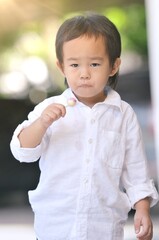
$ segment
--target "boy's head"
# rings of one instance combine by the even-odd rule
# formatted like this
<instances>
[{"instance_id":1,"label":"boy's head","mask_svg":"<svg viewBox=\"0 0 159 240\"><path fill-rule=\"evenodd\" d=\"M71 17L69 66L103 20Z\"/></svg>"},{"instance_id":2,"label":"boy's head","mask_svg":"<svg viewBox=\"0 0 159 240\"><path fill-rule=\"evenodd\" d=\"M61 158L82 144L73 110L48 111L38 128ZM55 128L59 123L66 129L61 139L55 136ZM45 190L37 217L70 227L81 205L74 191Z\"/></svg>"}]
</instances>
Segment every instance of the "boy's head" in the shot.
<instances>
[{"instance_id":1,"label":"boy's head","mask_svg":"<svg viewBox=\"0 0 159 240\"><path fill-rule=\"evenodd\" d=\"M107 18L105 16L93 13L86 13L88 14L76 16L65 21L60 27L57 33L55 45L56 47L56 52L57 58L60 64L64 63L63 62L63 47L64 43L77 38L84 36L89 37L93 37L97 38L102 36L104 40L105 48L106 52L108 55L109 61L111 66L113 66L117 58L120 58L121 50L121 40L120 35L115 25ZM118 72L113 76L109 77L108 84L109 85L113 88L115 88L117 81Z\"/></svg>"}]
</instances>

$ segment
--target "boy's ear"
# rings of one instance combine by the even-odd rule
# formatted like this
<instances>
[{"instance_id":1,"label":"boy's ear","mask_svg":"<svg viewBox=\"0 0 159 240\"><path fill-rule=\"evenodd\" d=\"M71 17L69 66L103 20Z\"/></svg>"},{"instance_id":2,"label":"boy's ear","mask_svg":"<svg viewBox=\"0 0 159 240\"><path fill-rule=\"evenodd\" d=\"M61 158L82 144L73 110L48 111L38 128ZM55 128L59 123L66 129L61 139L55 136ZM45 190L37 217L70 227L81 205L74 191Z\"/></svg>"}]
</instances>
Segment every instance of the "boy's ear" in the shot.
<instances>
[{"instance_id":1,"label":"boy's ear","mask_svg":"<svg viewBox=\"0 0 159 240\"><path fill-rule=\"evenodd\" d=\"M56 64L57 66L64 76L64 70L62 62L61 64L57 59Z\"/></svg>"},{"instance_id":2,"label":"boy's ear","mask_svg":"<svg viewBox=\"0 0 159 240\"><path fill-rule=\"evenodd\" d=\"M115 75L118 71L121 63L121 60L122 59L118 58L116 59L111 71L110 76L109 74L110 77Z\"/></svg>"}]
</instances>

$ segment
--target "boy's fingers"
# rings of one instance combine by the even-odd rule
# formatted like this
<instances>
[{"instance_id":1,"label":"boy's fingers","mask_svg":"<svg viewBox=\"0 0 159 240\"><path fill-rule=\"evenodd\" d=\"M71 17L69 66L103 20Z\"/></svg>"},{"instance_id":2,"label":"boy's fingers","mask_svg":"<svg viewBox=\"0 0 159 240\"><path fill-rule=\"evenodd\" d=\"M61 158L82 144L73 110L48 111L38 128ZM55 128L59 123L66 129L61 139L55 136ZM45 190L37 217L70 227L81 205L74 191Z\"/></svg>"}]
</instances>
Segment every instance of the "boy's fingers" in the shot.
<instances>
[{"instance_id":1,"label":"boy's fingers","mask_svg":"<svg viewBox=\"0 0 159 240\"><path fill-rule=\"evenodd\" d=\"M140 232L141 228L141 224L139 219L136 219L134 222L135 233L138 234Z\"/></svg>"},{"instance_id":2,"label":"boy's fingers","mask_svg":"<svg viewBox=\"0 0 159 240\"><path fill-rule=\"evenodd\" d=\"M141 230L137 233L136 234L137 239L140 240L151 240L153 236L153 231L150 226L150 228L144 228L141 224L140 229Z\"/></svg>"},{"instance_id":3,"label":"boy's fingers","mask_svg":"<svg viewBox=\"0 0 159 240\"><path fill-rule=\"evenodd\" d=\"M66 111L64 106L59 104L52 104L54 105L50 105L45 111L44 109L44 114L48 115L49 116L54 119L54 118L58 118L62 116L63 118L65 115Z\"/></svg>"},{"instance_id":4,"label":"boy's fingers","mask_svg":"<svg viewBox=\"0 0 159 240\"><path fill-rule=\"evenodd\" d=\"M66 113L66 109L64 105L60 104L57 104L52 107L54 107L54 111L58 114L60 114L60 116L64 117Z\"/></svg>"},{"instance_id":5,"label":"boy's fingers","mask_svg":"<svg viewBox=\"0 0 159 240\"><path fill-rule=\"evenodd\" d=\"M136 232L136 235L138 238L143 236L145 234L143 228L143 226L140 226L140 228L139 232Z\"/></svg>"},{"instance_id":6,"label":"boy's fingers","mask_svg":"<svg viewBox=\"0 0 159 240\"><path fill-rule=\"evenodd\" d=\"M59 104L52 104L49 106L42 112L41 117L43 123L45 127L49 127L52 123L60 118L65 116L66 112L66 108L63 105Z\"/></svg>"}]
</instances>

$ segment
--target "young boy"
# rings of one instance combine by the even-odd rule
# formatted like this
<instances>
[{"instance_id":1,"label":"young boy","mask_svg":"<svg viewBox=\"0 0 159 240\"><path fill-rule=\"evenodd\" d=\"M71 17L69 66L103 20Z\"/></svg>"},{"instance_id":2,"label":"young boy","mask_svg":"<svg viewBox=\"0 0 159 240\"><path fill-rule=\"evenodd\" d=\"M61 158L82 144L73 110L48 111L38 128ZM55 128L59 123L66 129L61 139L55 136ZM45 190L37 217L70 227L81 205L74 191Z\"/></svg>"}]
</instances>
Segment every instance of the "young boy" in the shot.
<instances>
[{"instance_id":1,"label":"young boy","mask_svg":"<svg viewBox=\"0 0 159 240\"><path fill-rule=\"evenodd\" d=\"M147 164L143 148L140 128L135 114L130 105L123 101L114 89L120 64L121 43L119 33L114 24L105 17L94 13L85 15L74 17L65 21L58 30L56 41L57 65L64 76L69 87L60 95L49 98L42 102L28 115L28 119L18 126L14 133L11 143L11 149L14 156L21 162L31 162L39 160L41 174L39 184L35 190L29 192L29 199L35 215L35 230L38 240L122 240L124 236L123 229L129 212L132 207L136 210L134 221L136 235L139 240L152 240L152 224L149 211L151 206L155 205L158 200L158 194L152 181L148 176Z\"/></svg>"}]
</instances>

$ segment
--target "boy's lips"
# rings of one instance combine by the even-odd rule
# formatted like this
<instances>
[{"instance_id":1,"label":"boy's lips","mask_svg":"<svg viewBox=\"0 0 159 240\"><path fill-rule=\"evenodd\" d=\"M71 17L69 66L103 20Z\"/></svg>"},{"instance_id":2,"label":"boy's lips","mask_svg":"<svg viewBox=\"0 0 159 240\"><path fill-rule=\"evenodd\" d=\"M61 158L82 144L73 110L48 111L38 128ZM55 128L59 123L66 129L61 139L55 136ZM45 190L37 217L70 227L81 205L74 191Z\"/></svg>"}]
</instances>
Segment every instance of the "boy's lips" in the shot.
<instances>
[{"instance_id":1,"label":"boy's lips","mask_svg":"<svg viewBox=\"0 0 159 240\"><path fill-rule=\"evenodd\" d=\"M88 88L92 87L92 85L86 84L82 84L78 86L81 88Z\"/></svg>"}]
</instances>

